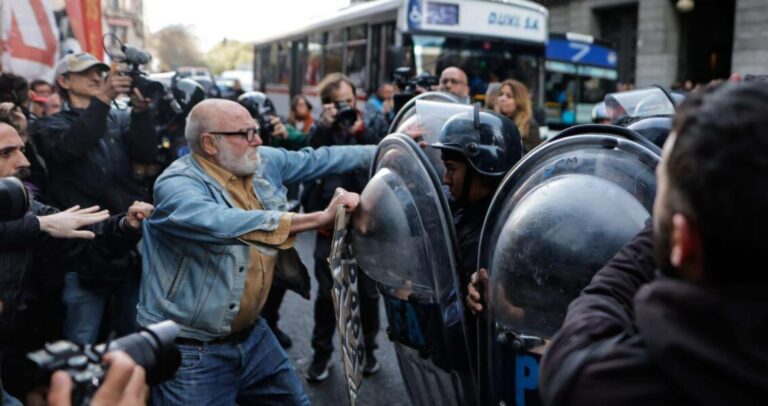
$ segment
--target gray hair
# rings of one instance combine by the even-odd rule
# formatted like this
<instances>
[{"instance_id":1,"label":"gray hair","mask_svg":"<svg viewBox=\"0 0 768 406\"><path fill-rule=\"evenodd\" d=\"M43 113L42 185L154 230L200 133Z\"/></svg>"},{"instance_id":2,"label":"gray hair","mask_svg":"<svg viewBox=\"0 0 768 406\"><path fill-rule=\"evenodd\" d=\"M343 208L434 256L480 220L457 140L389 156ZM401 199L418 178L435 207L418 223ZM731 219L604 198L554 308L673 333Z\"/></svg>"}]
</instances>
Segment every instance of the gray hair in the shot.
<instances>
[{"instance_id":1,"label":"gray hair","mask_svg":"<svg viewBox=\"0 0 768 406\"><path fill-rule=\"evenodd\" d=\"M200 117L200 114L194 114L190 113L186 120L185 137L190 148L193 152L202 153L203 151L200 139L202 134L208 131L207 127L204 122L204 117Z\"/></svg>"}]
</instances>

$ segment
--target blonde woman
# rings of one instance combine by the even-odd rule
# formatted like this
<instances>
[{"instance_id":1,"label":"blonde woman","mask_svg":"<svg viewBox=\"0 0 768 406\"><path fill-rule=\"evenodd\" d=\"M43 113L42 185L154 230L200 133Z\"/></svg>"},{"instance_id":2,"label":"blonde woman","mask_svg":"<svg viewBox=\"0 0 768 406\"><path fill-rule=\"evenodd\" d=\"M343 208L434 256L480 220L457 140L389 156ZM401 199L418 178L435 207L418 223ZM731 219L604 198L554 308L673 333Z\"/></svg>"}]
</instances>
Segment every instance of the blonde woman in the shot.
<instances>
[{"instance_id":1,"label":"blonde woman","mask_svg":"<svg viewBox=\"0 0 768 406\"><path fill-rule=\"evenodd\" d=\"M501 83L498 96L495 105L495 111L512 119L515 123L521 135L524 153L528 152L534 148L542 142L539 133L539 126L533 117L530 97L529 92L526 86L520 82L512 79L508 79Z\"/></svg>"}]
</instances>

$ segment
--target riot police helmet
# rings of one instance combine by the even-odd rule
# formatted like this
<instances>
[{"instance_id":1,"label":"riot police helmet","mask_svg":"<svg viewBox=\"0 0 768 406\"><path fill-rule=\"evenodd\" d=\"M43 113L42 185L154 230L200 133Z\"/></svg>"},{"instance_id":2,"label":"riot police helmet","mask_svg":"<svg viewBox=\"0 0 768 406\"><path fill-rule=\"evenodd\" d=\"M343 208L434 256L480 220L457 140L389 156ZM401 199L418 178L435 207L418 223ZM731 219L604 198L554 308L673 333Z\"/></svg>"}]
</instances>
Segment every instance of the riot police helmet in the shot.
<instances>
[{"instance_id":1,"label":"riot police helmet","mask_svg":"<svg viewBox=\"0 0 768 406\"><path fill-rule=\"evenodd\" d=\"M497 113L481 109L476 105L471 112L458 113L446 121L436 142L431 146L442 151L451 151L464 157L470 166L478 173L483 176L498 177L505 175L522 156L522 145L520 133L514 123L509 119Z\"/></svg>"},{"instance_id":2,"label":"riot police helmet","mask_svg":"<svg viewBox=\"0 0 768 406\"><path fill-rule=\"evenodd\" d=\"M194 80L187 78L179 78L181 79L174 80L171 87L171 93L185 116L190 112L193 107L206 98L206 92L202 85Z\"/></svg>"},{"instance_id":3,"label":"riot police helmet","mask_svg":"<svg viewBox=\"0 0 768 406\"><path fill-rule=\"evenodd\" d=\"M257 118L263 117L269 115L276 115L276 110L271 100L263 92L253 91L248 92L244 93L238 97L237 102L248 110L252 117Z\"/></svg>"}]
</instances>

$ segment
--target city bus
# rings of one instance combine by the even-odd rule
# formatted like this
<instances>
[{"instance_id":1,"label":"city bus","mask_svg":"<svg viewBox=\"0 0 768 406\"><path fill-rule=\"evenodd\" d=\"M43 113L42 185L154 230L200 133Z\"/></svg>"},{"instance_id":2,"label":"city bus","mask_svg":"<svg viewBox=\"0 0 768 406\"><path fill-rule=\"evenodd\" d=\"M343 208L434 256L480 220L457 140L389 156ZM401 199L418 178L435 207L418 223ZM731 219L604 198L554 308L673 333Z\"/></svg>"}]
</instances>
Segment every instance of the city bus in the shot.
<instances>
[{"instance_id":1,"label":"city bus","mask_svg":"<svg viewBox=\"0 0 768 406\"><path fill-rule=\"evenodd\" d=\"M379 84L392 81L395 68L409 66L413 75L426 72L438 76L445 67L458 66L467 73L472 96L481 101L489 83L514 78L528 85L537 106L543 105L544 62L548 32L549 10L538 4L524 0L507 0L500 2L473 0L379 0L354 5L256 42L254 49L254 89L264 92L271 98L280 114L287 114L291 96L301 93L307 95L315 106L319 105L316 86L327 73L341 72L349 76L359 90L358 97L362 99L378 88Z\"/></svg>"},{"instance_id":2,"label":"city bus","mask_svg":"<svg viewBox=\"0 0 768 406\"><path fill-rule=\"evenodd\" d=\"M544 97L545 102L547 126L551 129L559 130L572 125L590 123L592 110L596 103L602 102L606 94L616 91L618 71L616 51L606 42L588 35L572 33L550 34L546 50Z\"/></svg>"}]
</instances>

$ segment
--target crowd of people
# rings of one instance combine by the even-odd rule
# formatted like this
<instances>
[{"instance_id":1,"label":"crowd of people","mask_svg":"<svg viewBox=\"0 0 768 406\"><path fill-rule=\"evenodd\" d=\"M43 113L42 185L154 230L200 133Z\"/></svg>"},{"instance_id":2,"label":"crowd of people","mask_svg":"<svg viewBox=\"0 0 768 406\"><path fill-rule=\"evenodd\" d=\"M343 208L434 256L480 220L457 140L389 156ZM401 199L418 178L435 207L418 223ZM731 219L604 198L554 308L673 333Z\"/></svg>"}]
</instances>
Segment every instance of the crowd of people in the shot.
<instances>
[{"instance_id":1,"label":"crowd of people","mask_svg":"<svg viewBox=\"0 0 768 406\"><path fill-rule=\"evenodd\" d=\"M57 65L53 84L8 73L0 75L0 179L18 178L30 195L27 214L0 222L0 348L2 404L66 404L72 387L66 375L54 375L49 389L25 365L25 354L59 338L82 344L96 344L113 332L120 337L157 322L171 319L179 324L180 367L174 378L147 390L140 367L120 353L105 358L112 366L99 395L103 399L151 399L152 404L310 404L298 374L285 352L293 342L279 327L281 303L288 289L310 298L309 276L294 248L297 233L316 229L313 358L303 376L312 383L328 378L335 326L328 259L336 208L354 211L366 184L377 144L387 135L394 116L395 85L385 83L358 109L358 90L350 78L333 72L316 87L323 105L315 106L301 93L291 99L289 116L282 119L264 93L239 91L234 100L202 98L186 105L183 127L174 129L184 146L162 165L157 161L165 142L151 101L132 85L131 79L86 53L66 55ZM765 163L768 91L762 84L722 84L698 91L681 107L658 170L659 185L653 222L598 273L570 308L563 328L553 340L542 365L542 394L549 403L716 403L732 400L749 404L765 396L765 358L757 337L765 328L764 276L752 270L760 261L760 243L765 240L768 167ZM521 157L543 143L525 84L511 78L489 86L483 112L449 120L433 147L441 151L465 272L469 281L466 304L476 314L486 307L479 286L488 274L475 269L480 228L499 181ZM363 273L358 281L365 354L364 376L378 372L379 292L374 281ZM471 103L467 75L457 66L442 70L436 90L452 94L461 103ZM469 152L468 141L482 145L500 134L487 148L500 151L489 161ZM580 368L559 368L581 356ZM480 129L474 142L460 131ZM145 166L160 165L148 179ZM418 129L407 134L420 141Z\"/></svg>"}]
</instances>

